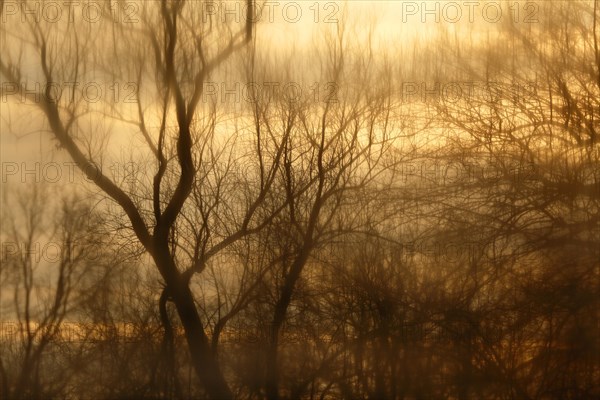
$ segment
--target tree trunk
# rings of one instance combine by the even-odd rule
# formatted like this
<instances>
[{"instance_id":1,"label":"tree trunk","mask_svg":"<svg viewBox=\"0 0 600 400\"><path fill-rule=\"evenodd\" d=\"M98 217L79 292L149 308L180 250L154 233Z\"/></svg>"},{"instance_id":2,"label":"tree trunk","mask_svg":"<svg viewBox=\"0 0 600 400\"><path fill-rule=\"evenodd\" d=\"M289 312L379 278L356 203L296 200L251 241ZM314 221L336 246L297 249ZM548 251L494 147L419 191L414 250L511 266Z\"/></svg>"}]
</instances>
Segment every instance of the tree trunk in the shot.
<instances>
[{"instance_id":1,"label":"tree trunk","mask_svg":"<svg viewBox=\"0 0 600 400\"><path fill-rule=\"evenodd\" d=\"M174 263L166 247L161 246L162 250L158 249L154 253L154 259L164 279L184 329L185 334L194 368L208 395L212 399L217 400L232 399L233 395L222 373L217 359L211 350L210 345L195 304L193 296L189 287L183 280Z\"/></svg>"},{"instance_id":2,"label":"tree trunk","mask_svg":"<svg viewBox=\"0 0 600 400\"><path fill-rule=\"evenodd\" d=\"M289 273L286 277L280 296L275 306L274 315L270 335L270 341L267 356L267 366L266 383L265 387L268 400L279 400L279 379L278 352L278 342L280 331L287 313L295 286L308 259L312 245L312 241L308 241L300 252L292 265Z\"/></svg>"}]
</instances>

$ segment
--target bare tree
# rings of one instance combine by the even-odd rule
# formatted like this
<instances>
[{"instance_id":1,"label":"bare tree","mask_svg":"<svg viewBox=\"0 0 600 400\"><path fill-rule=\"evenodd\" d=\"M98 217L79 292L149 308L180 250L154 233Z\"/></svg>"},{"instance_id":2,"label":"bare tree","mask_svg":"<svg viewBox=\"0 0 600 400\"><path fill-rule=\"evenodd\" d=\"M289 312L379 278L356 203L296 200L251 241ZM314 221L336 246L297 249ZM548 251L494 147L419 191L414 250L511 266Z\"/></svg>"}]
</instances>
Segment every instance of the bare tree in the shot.
<instances>
[{"instance_id":1,"label":"bare tree","mask_svg":"<svg viewBox=\"0 0 600 400\"><path fill-rule=\"evenodd\" d=\"M597 316L591 299L598 289L598 207L599 203L597 119L598 77L597 36L598 1L590 2L548 3L541 6L544 18L534 25L508 23L491 29L490 40L470 47L445 37L449 81L470 83L471 90L458 99L442 96L436 107L440 114L440 123L451 132L446 139L448 146L440 157L461 172L436 196L432 196L434 207L444 209L449 235L464 235L463 227L476 228L478 238L473 238L483 256L475 265L481 278L474 288L477 294L470 306L485 310L486 318L473 316L471 332L480 342L469 356L497 378L498 390L523 398L537 398L557 392L565 396L589 396L595 390L588 378L598 370L569 338L576 330L590 352L598 345L586 338ZM545 343L526 358L521 355L533 343ZM484 55L483 59L468 59L466 49ZM568 282L579 287L584 298L570 291ZM501 335L486 333L494 324ZM548 376L562 377L553 381Z\"/></svg>"},{"instance_id":2,"label":"bare tree","mask_svg":"<svg viewBox=\"0 0 600 400\"><path fill-rule=\"evenodd\" d=\"M18 39L23 47L16 48L9 46L0 67L4 79L20 84L37 79L43 88L38 94L36 104L42 112L55 139L100 190L117 203L126 215L137 240L152 257L166 284L167 298L173 301L186 333L187 341L195 368L208 394L213 398L231 398L231 392L220 370L219 363L213 354L189 285L192 275L202 270L206 258L252 229L253 215L262 198L260 194L236 232L186 264L179 265L173 247L173 230L187 201L196 185L203 185L198 168L206 147L206 138L213 126L199 115L206 79L235 53L241 51L252 38L252 0L247 1L248 17L233 33L230 24L221 24L213 17L206 19L200 8L201 2L164 1L136 4L140 11L137 24L129 25L122 19L114 18L104 22L111 27L107 35L96 40L93 26L75 20L75 26L53 25L45 21L31 21L24 27L3 23L3 35ZM133 126L147 144L146 155L153 155L155 172L150 182L150 200L128 191L104 173L99 151L108 132L92 131L94 124L85 126L81 119L87 112ZM82 101L53 101L52 84L67 82L78 82L92 71L103 77L133 78L135 90L135 107L121 109L104 104L104 108L89 107ZM131 44L139 48L134 57L122 58L116 63L108 62L108 53L120 58ZM157 109L159 127L153 128L145 108L151 105ZM36 72L23 69L24 56L28 59L37 53ZM102 5L109 11L111 6L108 2ZM60 44L53 37L60 38Z\"/></svg>"},{"instance_id":3,"label":"bare tree","mask_svg":"<svg viewBox=\"0 0 600 400\"><path fill-rule=\"evenodd\" d=\"M599 201L598 102L600 90L597 30L600 1L549 2L539 5L540 23L528 26L509 19L500 24L471 24L473 32L442 28L438 39L383 49L375 45L376 27L345 20L324 30L312 49L293 43L274 50L253 21L254 0L236 3L234 19L213 11L226 5L208 1L161 0L153 2L101 2L102 21L95 25L79 19L57 22L3 14L1 72L4 89L22 99L3 103L10 117L25 111L32 128L49 132L58 153L66 153L86 175L85 191L98 201L93 211L72 200L57 215L56 234L65 250L57 263L45 267L56 272L51 290L42 291L30 249L37 235L51 232L42 192L22 197L20 214L3 216L3 240L23 243L24 250L2 260L2 279L14 289L2 302L17 312L22 326L18 352L2 348L0 368L3 396L65 396L82 390L101 371L90 391L98 397L125 398L424 398L585 398L598 396ZM67 315L90 322L53 386L43 368ZM70 239L80 234L89 248L98 237L111 255L94 264L80 261ZM94 102L72 82L104 85L104 96ZM96 219L90 227L81 225L87 212ZM273 84L302 91L271 91ZM114 13L133 6L134 16ZM132 332L118 332L122 324L131 324ZM406 87L420 91L409 99Z\"/></svg>"},{"instance_id":4,"label":"bare tree","mask_svg":"<svg viewBox=\"0 0 600 400\"><path fill-rule=\"evenodd\" d=\"M53 205L45 199L53 194L50 186L36 185L27 191L20 190L11 195L4 191L3 225L2 236L2 316L12 323L12 329L4 327L9 335L0 357L0 373L3 397L10 398L41 398L58 395L71 380L66 370L49 370L48 365L64 362L66 355L61 354L60 343L68 339L63 324L65 319L73 316L86 290L85 276L94 271L94 265L101 257L100 235L92 223L94 216L89 206L84 200L66 196Z\"/></svg>"}]
</instances>

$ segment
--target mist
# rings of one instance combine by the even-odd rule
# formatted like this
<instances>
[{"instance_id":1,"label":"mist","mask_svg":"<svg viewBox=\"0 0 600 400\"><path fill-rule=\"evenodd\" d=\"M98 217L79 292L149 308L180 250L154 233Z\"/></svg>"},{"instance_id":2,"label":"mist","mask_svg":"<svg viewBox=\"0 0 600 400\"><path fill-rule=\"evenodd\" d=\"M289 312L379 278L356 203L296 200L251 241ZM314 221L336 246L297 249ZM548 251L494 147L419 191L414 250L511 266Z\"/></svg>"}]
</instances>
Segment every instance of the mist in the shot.
<instances>
[{"instance_id":1,"label":"mist","mask_svg":"<svg viewBox=\"0 0 600 400\"><path fill-rule=\"evenodd\" d=\"M7 399L588 399L600 397L600 96L599 1L363 1L163 0L149 1L107 0L72 2L0 0L0 164L2 168L0 187L0 398Z\"/></svg>"}]
</instances>

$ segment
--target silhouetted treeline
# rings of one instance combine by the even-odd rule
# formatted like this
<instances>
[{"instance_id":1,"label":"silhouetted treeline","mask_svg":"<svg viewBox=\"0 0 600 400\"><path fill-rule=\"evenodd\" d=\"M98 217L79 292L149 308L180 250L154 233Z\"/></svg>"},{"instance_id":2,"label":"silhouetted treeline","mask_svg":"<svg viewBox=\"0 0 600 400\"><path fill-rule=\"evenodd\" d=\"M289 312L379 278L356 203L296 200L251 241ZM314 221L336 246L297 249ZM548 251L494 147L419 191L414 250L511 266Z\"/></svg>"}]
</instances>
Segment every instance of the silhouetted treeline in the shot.
<instances>
[{"instance_id":1,"label":"silhouetted treeline","mask_svg":"<svg viewBox=\"0 0 600 400\"><path fill-rule=\"evenodd\" d=\"M19 38L20 48L3 42L2 77L9 83L40 80L42 89L55 82L79 81L88 72L133 82L134 102L61 98L57 102L16 84L7 88L33 103L10 103L13 114L29 106L32 124L54 141L47 154L67 155L85 175L79 185L3 183L0 327L0 396L11 399L588 399L600 397L600 52L598 48L598 0L538 3L540 14L536 24L500 23L487 26L439 26L430 39L411 43L376 43L361 30L369 27L349 19L323 29L310 48L273 48L251 19L227 20L206 12L206 2L162 1L136 3L140 21L132 26L114 18L99 37L85 20L66 27L43 20L24 25L19 19L1 25L2 33ZM216 100L205 93L221 80L227 90ZM276 83L287 91L256 92ZM117 175L110 165L129 165Z\"/></svg>"}]
</instances>

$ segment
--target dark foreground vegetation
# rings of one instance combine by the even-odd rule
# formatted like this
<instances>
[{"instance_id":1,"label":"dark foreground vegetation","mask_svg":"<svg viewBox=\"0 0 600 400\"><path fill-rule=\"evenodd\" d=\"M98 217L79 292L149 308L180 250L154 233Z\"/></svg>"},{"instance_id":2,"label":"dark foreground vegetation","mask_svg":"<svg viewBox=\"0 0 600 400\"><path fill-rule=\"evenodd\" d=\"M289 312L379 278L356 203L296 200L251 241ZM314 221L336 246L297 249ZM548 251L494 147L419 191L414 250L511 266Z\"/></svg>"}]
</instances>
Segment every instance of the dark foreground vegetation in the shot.
<instances>
[{"instance_id":1,"label":"dark foreground vegetation","mask_svg":"<svg viewBox=\"0 0 600 400\"><path fill-rule=\"evenodd\" d=\"M600 15L597 1L540 2L537 22L439 26L426 40L375 42L376 20L343 20L323 28L309 46L284 46L267 38L268 23L228 20L202 14L203 1L158 1L138 3L136 24L115 17L100 28L76 17L69 25L3 16L0 71L8 100L2 102L3 135L19 135L19 120L42 136L44 160L67 160L77 167L73 180L31 182L3 166L0 322L0 398L7 399L587 399L600 398ZM113 95L92 102L73 91L56 100L52 84L93 80L100 82L132 82L133 101L116 101ZM287 90L263 92L275 82Z\"/></svg>"}]
</instances>

